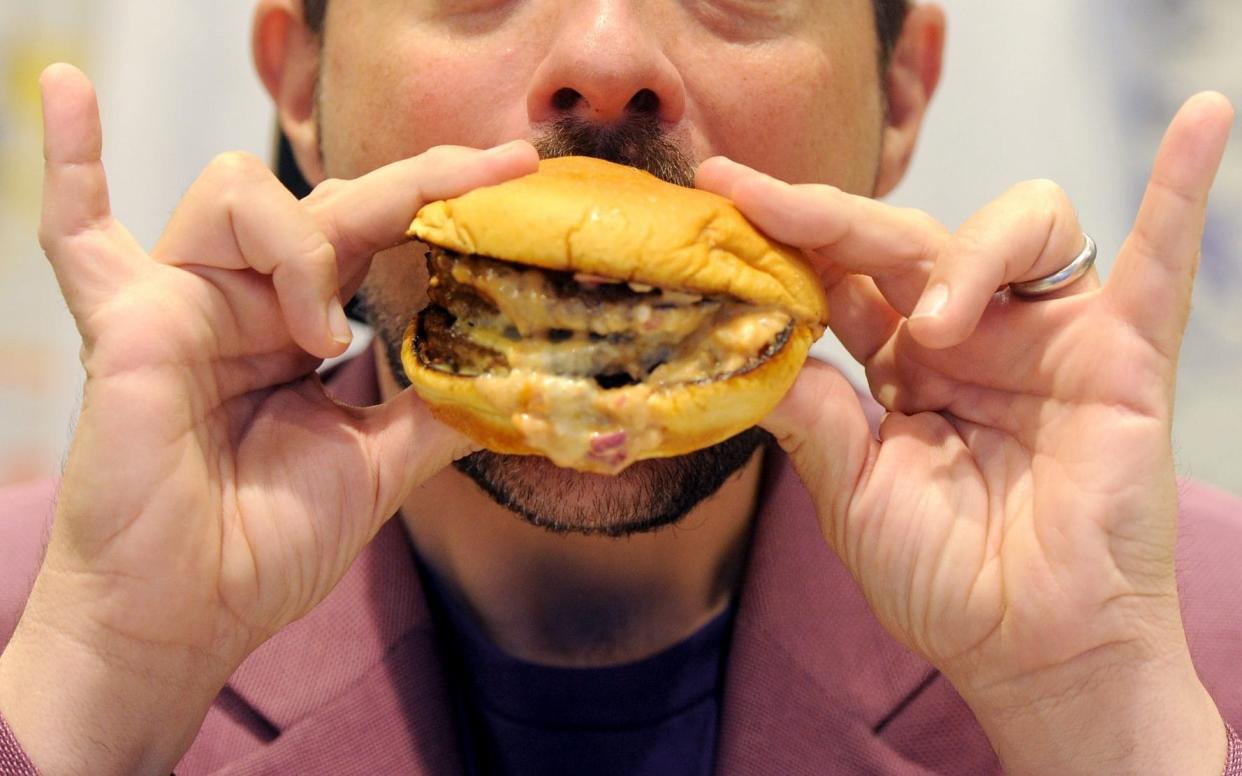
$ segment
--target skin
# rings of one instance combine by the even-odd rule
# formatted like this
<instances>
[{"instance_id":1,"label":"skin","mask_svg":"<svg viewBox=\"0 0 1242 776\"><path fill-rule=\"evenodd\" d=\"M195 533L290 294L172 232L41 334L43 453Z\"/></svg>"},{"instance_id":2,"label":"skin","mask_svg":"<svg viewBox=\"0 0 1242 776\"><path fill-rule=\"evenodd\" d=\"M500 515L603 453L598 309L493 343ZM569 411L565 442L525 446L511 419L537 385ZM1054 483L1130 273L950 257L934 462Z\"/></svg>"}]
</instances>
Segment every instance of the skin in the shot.
<instances>
[{"instance_id":1,"label":"skin","mask_svg":"<svg viewBox=\"0 0 1242 776\"><path fill-rule=\"evenodd\" d=\"M874 192L886 130L869 0L822 5L806 2L786 3L773 9L710 3L525 3L472 13L455 13L455 4L376 2L362 16L344 3L330 4L322 48L309 52L319 63L298 66L298 72L317 73L318 109L314 116L285 115L284 126L310 179L350 176L445 141L485 147L516 137L533 139L566 113L603 125L623 119L632 98L644 88L656 94L663 129L693 161L725 153L794 180L829 180L858 193ZM624 542L555 536L513 525L511 515L450 469L420 487L401 513L422 555L473 609L498 645L529 660L568 665L601 664L647 656L687 636L726 606L738 582L761 460L757 455L732 483L681 521L687 529L633 537ZM546 498L526 506L568 525L622 525L644 521L642 493L666 462L643 463L613 480L579 475L532 458L506 461L510 475ZM385 334L399 338L410 311L424 307L426 279L419 246L408 245L376 256L364 287L369 306L396 323ZM891 140L890 166L902 166L925 98L915 95L891 133L912 132ZM450 504L470 521L446 520L420 504ZM567 88L582 96L568 111L558 107L554 96ZM395 395L396 385L385 376L380 380L385 398ZM487 112L461 109L473 103L489 105ZM782 138L780 145L762 141L770 132ZM842 36L841 29L866 30L866 34ZM373 127L378 113L392 119ZM384 34L398 25L403 35Z\"/></svg>"},{"instance_id":2,"label":"skin","mask_svg":"<svg viewBox=\"0 0 1242 776\"><path fill-rule=\"evenodd\" d=\"M454 4L379 3L360 16L346 4L330 4L318 77L318 111L310 125L286 121L286 129L298 137L299 160L312 176L351 177L397 156L415 153L446 139L483 147L516 137L535 139L549 122L568 113L602 124L621 120L633 95L648 88L659 98L658 115L668 133L695 162L724 151L799 179L836 181L857 192L872 192L884 129L869 0L857 0L815 12L813 3L789 3L779 17L723 14L717 7L694 10L681 3L528 3L482 35L463 33L475 15L448 13ZM502 648L527 659L562 665L606 664L648 656L687 636L725 607L738 583L761 462L757 455L735 481L682 520L682 529L616 540L555 536L520 525L457 472L448 469L419 487L401 514L424 558L479 615L486 631ZM558 469L542 459L514 458L506 462L510 474L546 497L529 506L572 526L643 521L642 493L667 461L643 463L613 480ZM395 322L386 336L401 337L410 312L426 305L422 246L408 245L376 256L364 287L369 306ZM727 85L753 83L772 71L783 74L779 84L756 93ZM554 94L570 88L583 96L569 111L556 110ZM355 141L370 117L386 111L393 120L368 130L365 143ZM759 140L765 131L777 131L790 145L778 152ZM484 115L460 108L473 101L490 106ZM842 27L869 31L838 42ZM385 398L396 394L387 374L380 382ZM383 32L403 23L408 32L394 37ZM454 505L452 510L427 511L423 504ZM842 147L864 149L856 155L833 152ZM445 520L445 514L470 515L470 520ZM392 94L411 95L394 107ZM433 119L428 106L443 106ZM441 73L456 74L449 85Z\"/></svg>"},{"instance_id":3,"label":"skin","mask_svg":"<svg viewBox=\"0 0 1242 776\"><path fill-rule=\"evenodd\" d=\"M338 301L368 278L406 306L422 292L392 247L418 203L533 170L535 154L523 141L488 152L425 148L448 141L485 146L534 134L566 83L587 98L574 107L607 122L643 87L655 91L671 134L702 163L696 185L728 195L761 229L804 250L830 293L833 331L866 366L872 391L890 412L874 440L852 389L830 366L811 363L766 426L791 456L814 501L824 534L892 635L941 669L971 707L1010 773L1220 773L1224 760L1223 723L1192 668L1179 615L1173 565L1177 504L1169 437L1176 358L1189 303L1208 190L1224 149L1233 111L1221 95L1196 96L1175 118L1157 158L1150 190L1107 285L1091 274L1054 298L1020 304L992 294L1003 283L1048 275L1079 251L1082 230L1065 195L1047 181L1018 185L952 233L922 213L891 208L858 195L885 192L901 178L938 73L944 20L934 8L915 12L879 89L867 3L790 4L536 1L449 18L446 5L375 2L329 21L323 56L288 0L263 0L256 15L256 61L308 175L365 176L325 183L303 204L288 198L258 160L228 155L212 165L179 206L160 244L147 256L108 211L94 96L83 74L61 65L44 73L46 181L42 241L83 338L86 393L44 565L15 636L0 659L0 710L44 773L168 773L190 742L216 692L250 651L320 600L388 516L431 495L453 496L480 520L470 531L405 510L410 531L502 645L521 655L581 655L581 633L558 634L515 589L533 565L600 600L655 600L646 584L667 584L668 608L624 617L610 657L639 654L689 631L729 594L754 498L753 464L691 518L720 531L660 533L622 564L589 537L567 546L489 508L439 470L470 448L406 392L366 411L331 404L310 372L318 358L340 352ZM486 568L488 541L510 548L518 558L472 580L467 568ZM774 7L791 18L735 18ZM323 116L312 114L321 68ZM505 593L517 617L498 616Z\"/></svg>"}]
</instances>

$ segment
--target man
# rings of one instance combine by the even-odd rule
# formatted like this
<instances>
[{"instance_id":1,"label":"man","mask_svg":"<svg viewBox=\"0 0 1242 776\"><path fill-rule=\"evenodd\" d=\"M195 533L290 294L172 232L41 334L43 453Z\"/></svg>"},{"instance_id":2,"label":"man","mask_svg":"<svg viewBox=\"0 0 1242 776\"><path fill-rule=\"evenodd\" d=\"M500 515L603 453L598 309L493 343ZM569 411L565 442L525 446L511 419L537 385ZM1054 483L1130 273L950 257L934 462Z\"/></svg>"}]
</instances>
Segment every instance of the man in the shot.
<instances>
[{"instance_id":1,"label":"man","mask_svg":"<svg viewBox=\"0 0 1242 776\"><path fill-rule=\"evenodd\" d=\"M1171 394L1206 199L1233 115L1219 94L1194 97L1171 124L1133 233L1106 285L1088 270L1057 290L995 296L996 289L1053 276L1083 252L1084 233L1063 193L1045 181L1018 185L951 234L927 216L874 203L901 179L939 73L944 22L937 8L892 2L446 1L339 3L260 0L255 16L255 60L312 194L299 203L257 160L225 155L192 186L149 256L109 214L93 93L82 74L60 65L43 75L47 169L42 240L82 336L87 388L42 567L0 665L0 704L14 761L61 773L265 772L508 771L581 772L827 772L1204 773L1242 767L1217 704L1236 715L1242 701L1225 667L1239 658L1235 624L1191 622L1202 679L1191 659L1174 570L1179 500L1169 441ZM806 251L830 294L833 333L867 366L871 392L888 413L875 433L855 392L830 366L812 363L765 427L780 445L765 449L757 432L684 459L639 464L612 480L483 452L433 420L402 382L392 350L426 290L419 249L401 236L420 204L533 171L538 153L596 152L729 196L759 228ZM1196 491L1184 496L1187 617L1237 588L1230 557L1242 538L1233 505ZM350 363L325 392L312 370L350 339L340 302L357 294L378 335L374 361ZM608 719L609 687L622 706L629 671L662 714Z\"/></svg>"}]
</instances>

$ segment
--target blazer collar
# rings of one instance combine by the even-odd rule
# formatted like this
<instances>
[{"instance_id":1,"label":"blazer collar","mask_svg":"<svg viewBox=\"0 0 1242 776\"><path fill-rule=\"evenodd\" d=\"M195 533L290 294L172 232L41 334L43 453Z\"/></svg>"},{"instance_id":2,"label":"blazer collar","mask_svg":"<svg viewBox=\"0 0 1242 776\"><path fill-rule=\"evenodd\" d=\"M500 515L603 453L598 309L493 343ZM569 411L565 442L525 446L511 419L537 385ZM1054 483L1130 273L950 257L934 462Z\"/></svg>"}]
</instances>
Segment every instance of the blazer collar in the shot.
<instances>
[{"instance_id":1,"label":"blazer collar","mask_svg":"<svg viewBox=\"0 0 1242 776\"><path fill-rule=\"evenodd\" d=\"M383 527L324 601L302 619L289 625L252 654L232 677L228 687L281 735L270 744L227 769L245 773L356 772L363 766L372 773L453 774L461 770L447 687L440 667L429 609L421 587L408 538L399 520L391 520ZM360 407L379 403L374 358L369 350L340 366L326 377L327 392L340 402Z\"/></svg>"},{"instance_id":2,"label":"blazer collar","mask_svg":"<svg viewBox=\"0 0 1242 776\"><path fill-rule=\"evenodd\" d=\"M718 770L725 775L763 773L804 774L876 772L922 772L887 746L878 735L881 726L932 679L935 671L921 659L889 637L871 613L853 579L823 539L811 500L787 457L775 448L770 455L747 574L742 590L726 680Z\"/></svg>"},{"instance_id":3,"label":"blazer collar","mask_svg":"<svg viewBox=\"0 0 1242 776\"><path fill-rule=\"evenodd\" d=\"M881 742L876 729L925 685L934 672L926 663L891 639L873 617L851 577L821 537L811 501L784 453L772 448L765 469L764 487L727 668L718 771L726 775L758 773L822 773L831 762L835 771L873 771L886 762L919 773ZM460 768L447 690L440 669L431 619L404 528L394 519L383 528L331 594L312 613L287 627L253 654L231 679L230 688L279 731L291 730L263 751L284 748L291 764L314 752L340 758L340 752L383 751L384 769L415 773L454 773ZM378 402L374 358L368 352L337 369L328 382L329 391L340 401L359 406Z\"/></svg>"}]
</instances>

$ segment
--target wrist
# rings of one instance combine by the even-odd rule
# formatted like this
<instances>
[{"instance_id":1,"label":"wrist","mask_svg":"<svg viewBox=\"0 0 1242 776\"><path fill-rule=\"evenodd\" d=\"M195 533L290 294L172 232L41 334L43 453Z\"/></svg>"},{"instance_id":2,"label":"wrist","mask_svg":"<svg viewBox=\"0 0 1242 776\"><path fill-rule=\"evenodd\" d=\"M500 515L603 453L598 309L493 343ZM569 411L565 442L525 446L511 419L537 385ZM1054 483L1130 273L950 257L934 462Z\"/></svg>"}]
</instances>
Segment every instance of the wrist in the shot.
<instances>
[{"instance_id":1,"label":"wrist","mask_svg":"<svg viewBox=\"0 0 1242 776\"><path fill-rule=\"evenodd\" d=\"M1217 776L1223 771L1227 754L1226 729L1216 705L1196 675L1187 653L1177 659L1108 664L1059 676L1053 671L983 693L962 694L983 727L1007 774L1168 773Z\"/></svg>"},{"instance_id":2,"label":"wrist","mask_svg":"<svg viewBox=\"0 0 1242 776\"><path fill-rule=\"evenodd\" d=\"M24 615L8 645L0 656L0 712L38 771L48 776L64 773L125 774L169 774L194 738L211 703L230 673L201 655L171 646L130 643L112 633L94 640Z\"/></svg>"}]
</instances>

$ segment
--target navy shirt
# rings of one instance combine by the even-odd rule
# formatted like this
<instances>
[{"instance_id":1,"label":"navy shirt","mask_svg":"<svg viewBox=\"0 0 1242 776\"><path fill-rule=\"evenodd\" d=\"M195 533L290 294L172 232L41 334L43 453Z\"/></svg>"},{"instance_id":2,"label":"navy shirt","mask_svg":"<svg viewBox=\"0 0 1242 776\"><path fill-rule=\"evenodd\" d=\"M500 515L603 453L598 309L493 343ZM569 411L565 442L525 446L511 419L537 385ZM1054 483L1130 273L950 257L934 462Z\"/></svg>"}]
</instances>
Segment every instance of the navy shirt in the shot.
<instances>
[{"instance_id":1,"label":"navy shirt","mask_svg":"<svg viewBox=\"0 0 1242 776\"><path fill-rule=\"evenodd\" d=\"M476 776L503 774L507 776L574 774L644 776L708 776L713 773L727 645L732 623L732 607L683 642L642 661L604 668L557 668L526 662L503 653L488 639L467 611L422 567L451 689L467 773Z\"/></svg>"}]
</instances>

